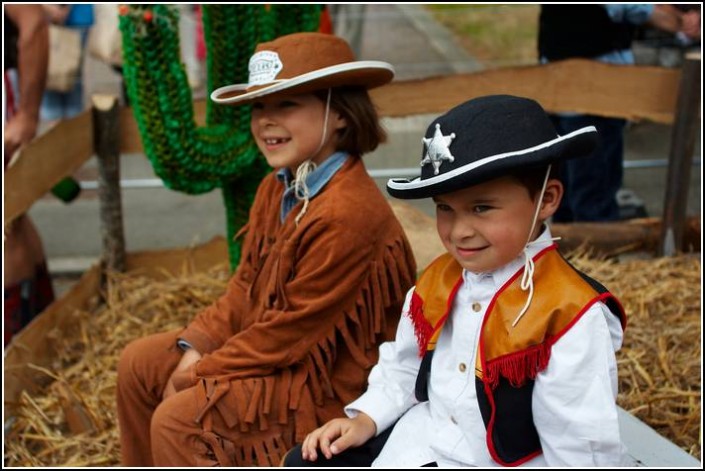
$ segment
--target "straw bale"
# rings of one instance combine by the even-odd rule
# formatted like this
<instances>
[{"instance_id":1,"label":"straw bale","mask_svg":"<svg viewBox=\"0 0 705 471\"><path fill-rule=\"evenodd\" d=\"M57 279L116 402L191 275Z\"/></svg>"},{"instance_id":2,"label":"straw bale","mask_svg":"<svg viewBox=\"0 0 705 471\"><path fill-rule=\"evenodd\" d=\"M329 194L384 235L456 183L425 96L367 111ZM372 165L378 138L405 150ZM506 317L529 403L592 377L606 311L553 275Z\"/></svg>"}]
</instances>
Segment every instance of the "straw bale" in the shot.
<instances>
[{"instance_id":1,"label":"straw bale","mask_svg":"<svg viewBox=\"0 0 705 471\"><path fill-rule=\"evenodd\" d=\"M134 274L110 274L105 303L93 312L75 311L72 331L57 338L56 360L50 368L36 368L55 381L40 393L31 396L25 392L14 406L14 424L6 437L5 466L113 466L119 464L120 456L115 403L116 367L120 351L131 340L148 334L182 326L224 291L228 276L227 267L221 266L204 273L181 274L158 281ZM701 456L700 429L701 389L701 282L699 254L657 259L626 257L619 259L594 258L582 250L569 255L569 259L579 268L603 283L620 299L628 314L628 324L623 347L618 356L620 391L618 401L620 405L697 458ZM67 418L67 412L74 415L71 425Z\"/></svg>"},{"instance_id":2,"label":"straw bale","mask_svg":"<svg viewBox=\"0 0 705 471\"><path fill-rule=\"evenodd\" d=\"M134 274L110 274L105 296L106 302L93 312L76 311L70 314L74 317L73 328L57 338L56 358L49 369L29 365L55 381L33 397L24 391L18 403L10 406L14 416L12 427L5 439L5 466L114 466L120 463L119 439L115 404L116 367L121 350L130 341L148 334L185 326L193 316L224 292L228 276L228 268L224 264L204 273L195 273L170 276L161 281Z\"/></svg>"},{"instance_id":3,"label":"straw bale","mask_svg":"<svg viewBox=\"0 0 705 471\"><path fill-rule=\"evenodd\" d=\"M604 284L623 304L628 316L624 342L618 355L619 381L618 404L689 453L700 460L701 454L701 268L700 253L669 258L636 258L632 256L622 257L622 260L590 258L588 254L575 253L570 259L576 266Z\"/></svg>"}]
</instances>

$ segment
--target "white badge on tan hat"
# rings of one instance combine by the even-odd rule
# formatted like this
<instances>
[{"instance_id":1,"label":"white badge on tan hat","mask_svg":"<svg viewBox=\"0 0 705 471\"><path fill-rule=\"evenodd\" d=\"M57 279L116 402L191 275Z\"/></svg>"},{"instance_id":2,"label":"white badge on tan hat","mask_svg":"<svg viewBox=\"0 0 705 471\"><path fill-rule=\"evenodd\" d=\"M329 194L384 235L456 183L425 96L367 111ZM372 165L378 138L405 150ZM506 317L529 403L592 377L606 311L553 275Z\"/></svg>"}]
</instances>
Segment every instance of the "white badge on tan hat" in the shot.
<instances>
[{"instance_id":1,"label":"white badge on tan hat","mask_svg":"<svg viewBox=\"0 0 705 471\"><path fill-rule=\"evenodd\" d=\"M426 147L426 154L421 162L421 166L431 163L434 169L434 175L439 174L439 169L444 160L449 162L453 162L454 158L451 154L449 148L452 141L456 136L454 132L447 136L444 136L440 128L440 123L436 123L434 135L432 139L423 138L423 142Z\"/></svg>"},{"instance_id":2,"label":"white badge on tan hat","mask_svg":"<svg viewBox=\"0 0 705 471\"><path fill-rule=\"evenodd\" d=\"M248 86L261 85L273 82L278 74L282 70L283 65L277 53L272 51L261 51L254 54L251 58L248 65L249 75Z\"/></svg>"}]
</instances>

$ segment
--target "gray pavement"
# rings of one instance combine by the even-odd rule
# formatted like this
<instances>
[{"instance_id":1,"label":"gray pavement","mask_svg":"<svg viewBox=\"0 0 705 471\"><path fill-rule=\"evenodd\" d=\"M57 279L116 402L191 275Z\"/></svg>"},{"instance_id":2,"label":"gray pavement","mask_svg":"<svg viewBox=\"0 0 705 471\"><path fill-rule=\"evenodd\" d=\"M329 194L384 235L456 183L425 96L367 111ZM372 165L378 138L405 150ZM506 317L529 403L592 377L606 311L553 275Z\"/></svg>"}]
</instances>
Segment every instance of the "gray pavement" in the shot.
<instances>
[{"instance_id":1,"label":"gray pavement","mask_svg":"<svg viewBox=\"0 0 705 471\"><path fill-rule=\"evenodd\" d=\"M398 80L403 80L477 70L481 67L453 39L452 35L434 20L418 5L366 5L358 58L390 61L395 66ZM190 196L159 187L145 189L124 189L122 193L126 243L128 251L150 250L199 244L225 232L225 214L219 190L200 196ZM80 198L67 205L48 194L29 210L42 236L49 261L49 269L60 284L67 274L81 273L97 260L101 252L98 202L95 191L84 190ZM385 119L384 124L389 132L389 142L365 158L369 170L417 167L421 154L421 137L433 115L420 115L406 118ZM627 133L626 161L661 160L668 159L671 127L646 122L631 125ZM650 216L661 216L666 176L665 165L653 168L626 168L624 184L643 200ZM120 77L107 66L88 57L85 66L86 95L96 92L120 94ZM121 159L122 179L156 179L148 160L142 154L126 154ZM701 166L693 166L689 195L688 214L701 214ZM97 179L96 159L90 159L77 174L80 181L91 182ZM433 208L428 201L414 203L425 212L433 215ZM700 138L696 147L696 159L702 155ZM385 177L377 179L382 190L386 181ZM65 288L63 284L56 289L60 292Z\"/></svg>"}]
</instances>

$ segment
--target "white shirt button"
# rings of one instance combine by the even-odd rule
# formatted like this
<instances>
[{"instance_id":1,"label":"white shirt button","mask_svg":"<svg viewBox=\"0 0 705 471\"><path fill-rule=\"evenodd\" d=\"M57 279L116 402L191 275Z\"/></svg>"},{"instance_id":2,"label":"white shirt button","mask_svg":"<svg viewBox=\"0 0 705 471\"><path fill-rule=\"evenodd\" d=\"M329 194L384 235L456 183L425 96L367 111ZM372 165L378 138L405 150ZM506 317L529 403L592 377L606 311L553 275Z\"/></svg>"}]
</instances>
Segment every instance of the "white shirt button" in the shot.
<instances>
[{"instance_id":1,"label":"white shirt button","mask_svg":"<svg viewBox=\"0 0 705 471\"><path fill-rule=\"evenodd\" d=\"M463 373L467 370L467 368L466 364L461 362L459 365L459 370L462 374Z\"/></svg>"},{"instance_id":2,"label":"white shirt button","mask_svg":"<svg viewBox=\"0 0 705 471\"><path fill-rule=\"evenodd\" d=\"M482 308L481 304L479 302L475 302L472 304L472 308L474 312L480 312Z\"/></svg>"}]
</instances>

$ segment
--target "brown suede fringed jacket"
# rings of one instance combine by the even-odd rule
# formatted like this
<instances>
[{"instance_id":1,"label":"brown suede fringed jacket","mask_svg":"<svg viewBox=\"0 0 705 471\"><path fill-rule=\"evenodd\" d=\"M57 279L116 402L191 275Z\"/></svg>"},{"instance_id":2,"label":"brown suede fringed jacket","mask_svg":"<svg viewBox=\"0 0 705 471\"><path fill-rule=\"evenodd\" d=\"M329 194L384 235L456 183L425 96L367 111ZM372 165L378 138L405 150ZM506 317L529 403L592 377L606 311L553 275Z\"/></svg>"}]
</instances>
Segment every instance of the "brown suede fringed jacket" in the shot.
<instances>
[{"instance_id":1,"label":"brown suede fringed jacket","mask_svg":"<svg viewBox=\"0 0 705 471\"><path fill-rule=\"evenodd\" d=\"M198 401L203 404L203 414L214 406L231 427L238 427L246 439L237 445L236 455L255 458L258 463L274 463L296 442L301 442L307 433L334 417L343 416L342 407L362 394L370 368L377 362L379 343L393 339L406 292L415 282L416 268L412 252L401 226L360 159L351 157L310 204L297 228L294 221L301 208L301 202L280 222L280 205L284 189L273 173L264 179L257 192L248 224L237 236L244 236L242 261L229 283L226 293L192 322L180 336L204 355L191 371L191 385L203 385Z\"/></svg>"}]
</instances>

